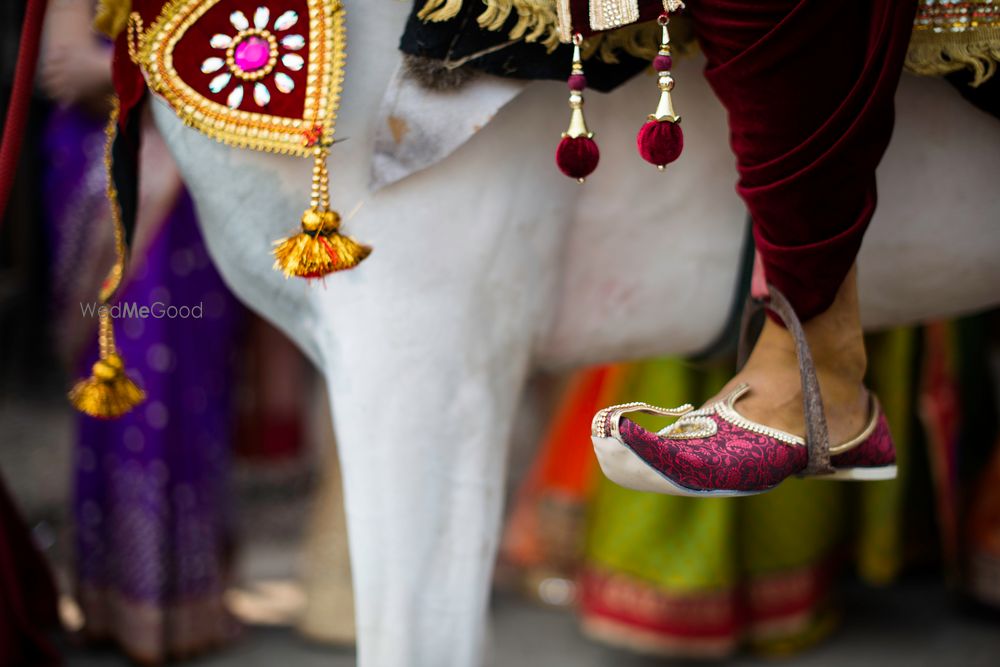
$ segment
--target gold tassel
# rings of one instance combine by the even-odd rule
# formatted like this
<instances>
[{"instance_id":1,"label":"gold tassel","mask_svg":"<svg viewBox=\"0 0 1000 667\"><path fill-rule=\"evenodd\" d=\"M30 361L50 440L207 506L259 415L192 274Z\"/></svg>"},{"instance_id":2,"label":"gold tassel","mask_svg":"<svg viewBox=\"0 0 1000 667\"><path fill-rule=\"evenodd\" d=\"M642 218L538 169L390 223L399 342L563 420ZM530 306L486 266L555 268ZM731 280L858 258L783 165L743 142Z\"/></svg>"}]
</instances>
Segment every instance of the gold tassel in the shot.
<instances>
[{"instance_id":1,"label":"gold tassel","mask_svg":"<svg viewBox=\"0 0 1000 667\"><path fill-rule=\"evenodd\" d=\"M100 311L99 336L100 357L93 365L91 377L79 381L69 392L69 400L75 409L92 417L104 419L113 419L127 413L145 400L145 394L125 373L123 360L116 350L111 319L107 305L103 305Z\"/></svg>"},{"instance_id":2,"label":"gold tassel","mask_svg":"<svg viewBox=\"0 0 1000 667\"><path fill-rule=\"evenodd\" d=\"M304 213L302 221L302 231L286 239L275 242L274 255L276 260L274 268L281 271L288 277L319 278L334 272L350 269L356 266L370 254L372 248L358 243L351 238L338 233L340 221L340 215L334 211L325 211L310 209Z\"/></svg>"},{"instance_id":3,"label":"gold tassel","mask_svg":"<svg viewBox=\"0 0 1000 667\"><path fill-rule=\"evenodd\" d=\"M284 273L286 277L319 278L334 272L350 269L356 266L371 253L371 248L339 233L341 219L339 214L329 209L329 178L326 164L329 148L317 147L313 171L311 206L302 216L300 233L274 243L275 269Z\"/></svg>"},{"instance_id":4,"label":"gold tassel","mask_svg":"<svg viewBox=\"0 0 1000 667\"><path fill-rule=\"evenodd\" d=\"M131 12L131 0L99 0L93 24L95 29L114 40L125 28Z\"/></svg>"},{"instance_id":5,"label":"gold tassel","mask_svg":"<svg viewBox=\"0 0 1000 667\"><path fill-rule=\"evenodd\" d=\"M105 281L100 294L101 306L99 310L99 360L93 365L91 377L79 381L69 392L69 399L74 408L92 417L110 419L123 415L145 400L145 393L124 373L124 363L115 346L112 320L108 304L122 283L127 250L125 245L124 230L118 199L111 172L111 151L116 132L119 113L119 101L114 98L111 115L105 131L106 137L104 159L107 180L106 193L115 230L116 260Z\"/></svg>"}]
</instances>

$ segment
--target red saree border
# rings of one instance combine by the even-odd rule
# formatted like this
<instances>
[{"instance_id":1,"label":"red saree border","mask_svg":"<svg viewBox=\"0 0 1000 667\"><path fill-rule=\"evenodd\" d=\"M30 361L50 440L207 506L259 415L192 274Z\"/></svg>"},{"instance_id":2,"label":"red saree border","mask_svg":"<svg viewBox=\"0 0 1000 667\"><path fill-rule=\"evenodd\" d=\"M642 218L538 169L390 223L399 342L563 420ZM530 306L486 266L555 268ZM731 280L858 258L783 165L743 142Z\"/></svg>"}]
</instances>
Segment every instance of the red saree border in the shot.
<instances>
[{"instance_id":1,"label":"red saree border","mask_svg":"<svg viewBox=\"0 0 1000 667\"><path fill-rule=\"evenodd\" d=\"M590 565L581 570L578 582L579 605L584 632L595 639L645 653L710 657L724 656L734 651L745 642L779 641L809 633L827 606L835 560L831 559L814 565L751 578L739 586L706 591L677 593L664 590L633 576Z\"/></svg>"}]
</instances>

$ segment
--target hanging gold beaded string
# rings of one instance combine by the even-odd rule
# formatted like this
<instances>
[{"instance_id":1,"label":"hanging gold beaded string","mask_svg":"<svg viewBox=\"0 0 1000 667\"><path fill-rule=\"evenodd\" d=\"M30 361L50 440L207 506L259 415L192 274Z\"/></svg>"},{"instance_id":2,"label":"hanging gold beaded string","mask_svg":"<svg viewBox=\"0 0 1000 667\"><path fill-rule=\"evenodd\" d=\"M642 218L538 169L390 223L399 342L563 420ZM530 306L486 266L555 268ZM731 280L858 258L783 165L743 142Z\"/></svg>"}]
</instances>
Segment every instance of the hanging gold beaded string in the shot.
<instances>
[{"instance_id":1,"label":"hanging gold beaded string","mask_svg":"<svg viewBox=\"0 0 1000 667\"><path fill-rule=\"evenodd\" d=\"M302 223L303 231L313 237L319 234L330 231L331 219L338 214L330 210L329 177L327 162L329 155L329 148L318 142L313 151L313 165L311 183L310 208L304 213ZM332 230L339 226L339 216L337 216L337 224Z\"/></svg>"},{"instance_id":2,"label":"hanging gold beaded string","mask_svg":"<svg viewBox=\"0 0 1000 667\"><path fill-rule=\"evenodd\" d=\"M338 233L342 219L338 213L330 208L329 177L327 162L331 147L320 139L313 149L314 161L311 186L310 207L302 216L300 233L285 239L276 241L274 250L275 268L289 277L320 278L333 272L351 268L367 257L372 249Z\"/></svg>"},{"instance_id":3,"label":"hanging gold beaded string","mask_svg":"<svg viewBox=\"0 0 1000 667\"><path fill-rule=\"evenodd\" d=\"M313 171L313 182L312 207L325 212L330 210L329 184L329 176L327 164L327 160L330 152L328 147L324 146L317 146L314 152L315 160Z\"/></svg>"},{"instance_id":4,"label":"hanging gold beaded string","mask_svg":"<svg viewBox=\"0 0 1000 667\"><path fill-rule=\"evenodd\" d=\"M92 417L110 419L126 413L145 400L145 394L125 373L123 361L115 345L113 326L109 304L123 282L127 251L124 226L122 219L118 196L112 176L112 147L117 131L120 104L115 97L105 132L106 136L104 156L105 171L107 180L106 195L114 228L116 259L100 290L99 325L99 359L93 364L91 377L80 380L69 392L69 400L76 409Z\"/></svg>"}]
</instances>

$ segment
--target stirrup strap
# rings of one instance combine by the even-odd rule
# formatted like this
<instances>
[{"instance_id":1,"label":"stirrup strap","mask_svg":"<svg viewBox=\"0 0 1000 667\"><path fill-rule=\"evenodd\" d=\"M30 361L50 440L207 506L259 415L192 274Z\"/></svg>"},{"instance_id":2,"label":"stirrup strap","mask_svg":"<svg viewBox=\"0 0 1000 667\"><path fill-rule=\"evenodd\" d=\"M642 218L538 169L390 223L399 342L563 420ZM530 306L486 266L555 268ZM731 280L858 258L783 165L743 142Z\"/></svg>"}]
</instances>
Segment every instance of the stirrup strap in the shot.
<instances>
[{"instance_id":1,"label":"stirrup strap","mask_svg":"<svg viewBox=\"0 0 1000 667\"><path fill-rule=\"evenodd\" d=\"M749 298L742 318L738 361L740 369L748 357L753 345L751 327L755 314L766 308L775 313L781 320L793 338L800 371L806 427L806 440L808 452L808 464L804 474L819 475L835 472L830 463L830 444L826 419L821 397L819 383L810 349L800 321L786 297L772 285L768 285L770 297L766 300Z\"/></svg>"}]
</instances>

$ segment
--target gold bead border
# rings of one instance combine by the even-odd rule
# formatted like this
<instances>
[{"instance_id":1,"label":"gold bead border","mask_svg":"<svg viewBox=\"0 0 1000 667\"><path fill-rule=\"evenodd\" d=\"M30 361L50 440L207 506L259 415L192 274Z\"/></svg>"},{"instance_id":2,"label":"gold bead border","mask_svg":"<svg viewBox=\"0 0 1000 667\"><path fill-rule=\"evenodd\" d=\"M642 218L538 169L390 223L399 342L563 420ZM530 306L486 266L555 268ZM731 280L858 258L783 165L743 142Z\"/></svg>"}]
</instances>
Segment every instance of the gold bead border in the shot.
<instances>
[{"instance_id":1,"label":"gold bead border","mask_svg":"<svg viewBox=\"0 0 1000 667\"><path fill-rule=\"evenodd\" d=\"M150 89L164 98L183 122L218 141L234 147L301 156L312 156L314 143L306 137L318 127L321 131L319 139L324 146L332 143L343 83L346 58L346 29L343 3L339 0L307 0L310 37L303 118L298 119L231 109L227 106L208 99L181 79L173 65L173 49L190 27L220 0L171 0L163 8L155 23L139 37L136 59L145 72Z\"/></svg>"},{"instance_id":2,"label":"gold bead border","mask_svg":"<svg viewBox=\"0 0 1000 667\"><path fill-rule=\"evenodd\" d=\"M259 80L272 72L277 62L278 56L278 46L276 37L268 30L255 28L241 31L236 34L231 44L226 51L225 61L230 71L238 78L251 82ZM235 51L238 45L246 39L255 36L267 41L269 45L269 54L268 63L258 70L250 72L242 69L235 61Z\"/></svg>"},{"instance_id":3,"label":"gold bead border","mask_svg":"<svg viewBox=\"0 0 1000 667\"><path fill-rule=\"evenodd\" d=\"M938 33L959 33L970 31L1000 28L1000 6L985 3L973 2L954 3L922 4L918 10L914 27L915 31L932 31Z\"/></svg>"}]
</instances>

